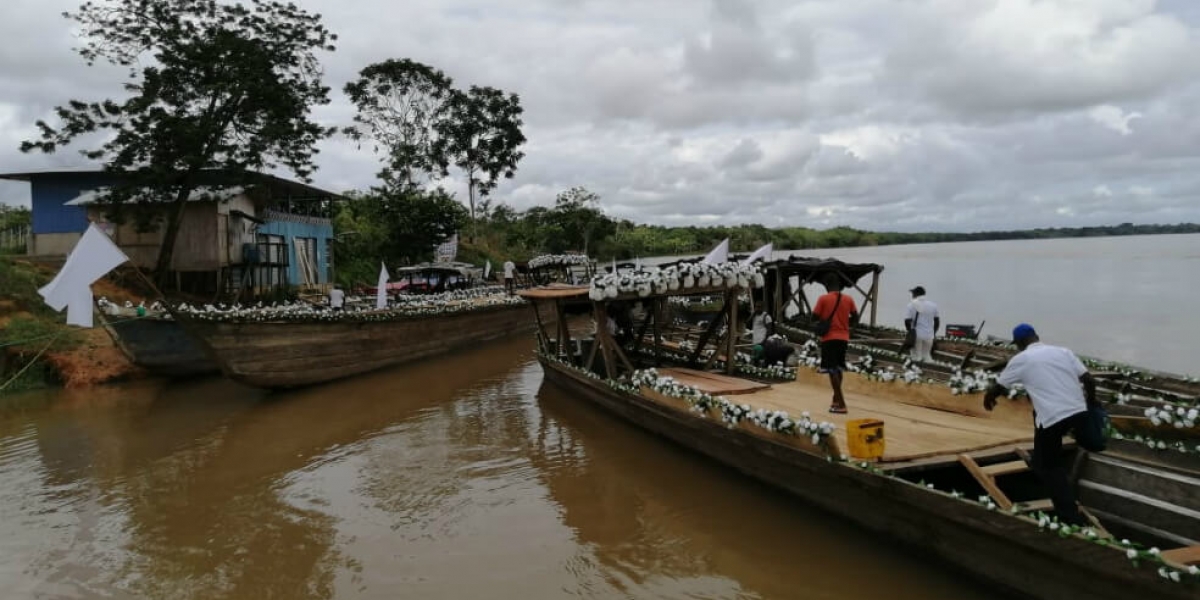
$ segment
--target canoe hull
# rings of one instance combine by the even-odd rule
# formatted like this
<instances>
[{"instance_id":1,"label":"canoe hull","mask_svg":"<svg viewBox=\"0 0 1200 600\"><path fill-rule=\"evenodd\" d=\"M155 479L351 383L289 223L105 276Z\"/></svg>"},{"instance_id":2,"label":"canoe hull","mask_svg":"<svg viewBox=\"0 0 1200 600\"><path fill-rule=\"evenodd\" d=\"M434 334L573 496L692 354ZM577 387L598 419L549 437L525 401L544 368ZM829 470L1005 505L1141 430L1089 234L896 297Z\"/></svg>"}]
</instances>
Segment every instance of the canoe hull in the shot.
<instances>
[{"instance_id":1,"label":"canoe hull","mask_svg":"<svg viewBox=\"0 0 1200 600\"><path fill-rule=\"evenodd\" d=\"M1130 597L1176 599L1195 597L1192 586L1164 582L1153 566L1133 567L1121 552L1073 537L1065 538L1043 532L1029 522L939 493L897 478L870 473L773 441L728 428L718 421L702 419L614 389L558 364L542 360L547 380L641 427L796 496L809 503L960 567L966 572L1019 593L1041 598L1087 597L1121 599Z\"/></svg>"},{"instance_id":2,"label":"canoe hull","mask_svg":"<svg viewBox=\"0 0 1200 600\"><path fill-rule=\"evenodd\" d=\"M299 387L340 379L448 352L473 344L530 331L534 328L525 305L510 305L484 308L463 313L405 318L391 321L343 322L252 322L247 323L213 322L189 319L184 322L188 331L203 342L226 376L243 384L269 389Z\"/></svg>"},{"instance_id":3,"label":"canoe hull","mask_svg":"<svg viewBox=\"0 0 1200 600\"><path fill-rule=\"evenodd\" d=\"M130 361L152 375L170 378L194 377L217 374L220 370L219 366L207 353L203 345L185 331L184 327L177 321L152 317L140 318L110 318L100 315L101 321L118 347Z\"/></svg>"}]
</instances>

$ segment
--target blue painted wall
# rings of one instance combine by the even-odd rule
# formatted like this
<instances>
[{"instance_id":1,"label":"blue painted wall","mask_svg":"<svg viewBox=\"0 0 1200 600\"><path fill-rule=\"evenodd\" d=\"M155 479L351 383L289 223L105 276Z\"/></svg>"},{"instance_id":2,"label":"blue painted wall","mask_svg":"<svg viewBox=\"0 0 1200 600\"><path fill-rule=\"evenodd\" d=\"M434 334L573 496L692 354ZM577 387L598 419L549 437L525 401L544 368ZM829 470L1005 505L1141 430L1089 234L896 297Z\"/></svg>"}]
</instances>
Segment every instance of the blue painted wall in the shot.
<instances>
[{"instance_id":1,"label":"blue painted wall","mask_svg":"<svg viewBox=\"0 0 1200 600\"><path fill-rule=\"evenodd\" d=\"M95 175L59 177L33 177L31 184L32 234L79 233L86 231L88 224L86 207L64 205L84 192L108 185L111 181L110 177L100 174Z\"/></svg>"},{"instance_id":2,"label":"blue painted wall","mask_svg":"<svg viewBox=\"0 0 1200 600\"><path fill-rule=\"evenodd\" d=\"M258 228L257 233L283 236L288 249L289 262L288 279L291 284L300 284L303 280L297 255L294 238L316 238L317 264L317 281L322 284L330 283L328 276L327 246L328 242L333 236L332 224L319 225L284 221L269 221Z\"/></svg>"}]
</instances>

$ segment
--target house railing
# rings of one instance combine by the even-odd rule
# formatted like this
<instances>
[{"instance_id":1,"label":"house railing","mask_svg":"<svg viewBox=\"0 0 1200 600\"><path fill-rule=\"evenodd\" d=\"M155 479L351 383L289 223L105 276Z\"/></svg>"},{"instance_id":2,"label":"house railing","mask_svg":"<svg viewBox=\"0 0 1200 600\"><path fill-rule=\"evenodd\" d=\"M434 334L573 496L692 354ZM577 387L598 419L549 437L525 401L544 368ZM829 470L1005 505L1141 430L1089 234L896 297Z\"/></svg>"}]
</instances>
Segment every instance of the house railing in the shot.
<instances>
[{"instance_id":1,"label":"house railing","mask_svg":"<svg viewBox=\"0 0 1200 600\"><path fill-rule=\"evenodd\" d=\"M30 233L30 228L26 226L0 230L0 254L26 254Z\"/></svg>"}]
</instances>

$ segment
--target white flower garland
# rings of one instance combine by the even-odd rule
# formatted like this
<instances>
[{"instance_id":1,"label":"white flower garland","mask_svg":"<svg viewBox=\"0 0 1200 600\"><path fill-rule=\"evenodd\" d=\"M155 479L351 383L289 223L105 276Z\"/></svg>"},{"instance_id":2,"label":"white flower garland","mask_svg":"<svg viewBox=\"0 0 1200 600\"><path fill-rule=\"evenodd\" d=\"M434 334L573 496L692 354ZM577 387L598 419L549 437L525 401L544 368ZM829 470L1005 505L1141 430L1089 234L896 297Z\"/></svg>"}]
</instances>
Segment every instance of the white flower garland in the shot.
<instances>
[{"instance_id":1,"label":"white flower garland","mask_svg":"<svg viewBox=\"0 0 1200 600\"><path fill-rule=\"evenodd\" d=\"M529 260L527 264L530 269L537 269L548 266L563 266L586 265L590 264L591 260L587 255L581 254L564 254L562 255L541 255Z\"/></svg>"},{"instance_id":2,"label":"white flower garland","mask_svg":"<svg viewBox=\"0 0 1200 600\"><path fill-rule=\"evenodd\" d=\"M1093 526L1077 526L1063 523L1054 516L1041 511L1028 515L1029 521L1043 531L1064 538L1078 536L1097 545L1108 546L1124 550L1124 554L1136 568L1141 560L1161 565L1157 571L1159 576L1176 583L1200 584L1200 567L1192 565L1184 569L1180 569L1167 565L1161 556L1160 550L1155 547L1145 548L1128 540L1102 537ZM844 463L883 477L899 478L895 475L882 470L872 463L855 461ZM957 500L971 502L964 494L956 490L946 491L937 489L936 485L922 481L912 484L920 486L932 491L948 495ZM1000 511L999 507L989 495L980 495L975 502L990 511ZM1018 503L1008 513L1019 516L1022 503Z\"/></svg>"},{"instance_id":3,"label":"white flower garland","mask_svg":"<svg viewBox=\"0 0 1200 600\"><path fill-rule=\"evenodd\" d=\"M349 306L340 311L330 310L326 307L303 302L259 304L253 306L231 305L214 305L194 306L184 303L175 309L197 320L212 322L382 322L417 317L452 315L497 307L519 305L525 302L522 298L498 292L496 288L484 288L479 290L462 290L430 295L400 295L388 308L382 309L355 307Z\"/></svg>"},{"instance_id":4,"label":"white flower garland","mask_svg":"<svg viewBox=\"0 0 1200 600\"><path fill-rule=\"evenodd\" d=\"M635 294L640 297L648 297L651 293L662 295L672 292L694 288L705 289L735 289L740 288L745 289L763 287L765 280L758 265L745 265L727 262L715 265L703 263L688 263L670 266L661 270L603 274L593 277L589 297L595 301L615 298L624 294Z\"/></svg>"},{"instance_id":5,"label":"white flower garland","mask_svg":"<svg viewBox=\"0 0 1200 600\"><path fill-rule=\"evenodd\" d=\"M1179 429L1196 427L1200 411L1195 407L1187 407L1165 404L1158 407L1149 407L1144 410L1144 414L1154 426L1171 425Z\"/></svg>"}]
</instances>

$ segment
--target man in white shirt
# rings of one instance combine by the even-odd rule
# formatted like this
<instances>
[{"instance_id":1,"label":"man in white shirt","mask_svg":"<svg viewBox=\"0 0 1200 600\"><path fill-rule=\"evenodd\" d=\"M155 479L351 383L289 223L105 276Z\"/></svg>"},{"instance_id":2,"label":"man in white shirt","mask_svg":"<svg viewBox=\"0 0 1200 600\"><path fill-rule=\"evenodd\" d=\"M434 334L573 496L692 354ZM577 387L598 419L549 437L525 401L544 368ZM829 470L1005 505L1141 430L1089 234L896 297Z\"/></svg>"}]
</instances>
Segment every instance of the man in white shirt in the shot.
<instances>
[{"instance_id":1,"label":"man in white shirt","mask_svg":"<svg viewBox=\"0 0 1200 600\"><path fill-rule=\"evenodd\" d=\"M507 260L503 265L504 281L506 289L511 296L515 288L515 265L511 260Z\"/></svg>"},{"instance_id":2,"label":"man in white shirt","mask_svg":"<svg viewBox=\"0 0 1200 600\"><path fill-rule=\"evenodd\" d=\"M1062 458L1062 436L1072 433L1079 447L1096 453L1105 450L1104 426L1106 415L1096 396L1095 381L1078 357L1068 349L1041 343L1033 327L1027 324L1019 324L1013 331L1013 341L1020 350L1009 362L985 396L984 405L987 410L993 410L999 396L1007 394L1007 387L1017 384L1023 385L1033 405L1036 426L1032 467L1049 489L1056 513L1061 521L1074 525L1088 525L1078 509Z\"/></svg>"},{"instance_id":3,"label":"man in white shirt","mask_svg":"<svg viewBox=\"0 0 1200 600\"><path fill-rule=\"evenodd\" d=\"M345 299L345 293L340 287L335 285L331 290L329 296L329 305L332 310L337 311L343 311Z\"/></svg>"},{"instance_id":4,"label":"man in white shirt","mask_svg":"<svg viewBox=\"0 0 1200 600\"><path fill-rule=\"evenodd\" d=\"M940 326L940 320L937 304L925 297L926 291L921 285L911 289L912 299L908 306L905 321L906 330L915 330L915 338L911 351L911 358L916 361L932 361L932 350L936 332Z\"/></svg>"}]
</instances>

